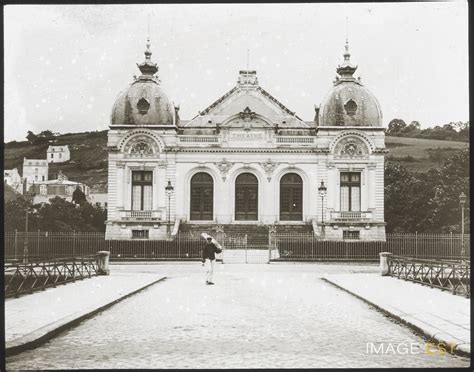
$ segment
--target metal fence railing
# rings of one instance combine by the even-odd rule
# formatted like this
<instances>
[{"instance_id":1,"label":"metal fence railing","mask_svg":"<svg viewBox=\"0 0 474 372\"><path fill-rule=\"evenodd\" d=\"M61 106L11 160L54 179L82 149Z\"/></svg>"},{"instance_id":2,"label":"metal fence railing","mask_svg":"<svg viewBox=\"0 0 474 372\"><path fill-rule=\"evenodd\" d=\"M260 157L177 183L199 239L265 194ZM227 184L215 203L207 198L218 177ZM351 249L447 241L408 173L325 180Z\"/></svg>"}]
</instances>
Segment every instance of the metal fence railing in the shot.
<instances>
[{"instance_id":1,"label":"metal fence railing","mask_svg":"<svg viewBox=\"0 0 474 372\"><path fill-rule=\"evenodd\" d=\"M6 262L4 266L5 292L5 297L17 296L62 284L91 277L98 274L98 268L97 259L95 255L92 256L35 260L30 260L26 263L17 262L13 263Z\"/></svg>"},{"instance_id":2,"label":"metal fence railing","mask_svg":"<svg viewBox=\"0 0 474 372\"><path fill-rule=\"evenodd\" d=\"M432 259L460 259L462 250L462 234L386 234L386 241L368 241L346 240L337 241L323 240L310 233L270 233L267 245L248 244L248 235L233 235L221 233L215 236L224 249L222 257L246 257L246 261L252 261L253 256L260 261L264 257L268 260L379 260L379 253L385 251L401 256ZM166 259L195 260L200 258L201 250L205 242L199 234L187 232L178 234L167 240L132 239L128 240L105 240L105 233L89 232L7 232L4 236L4 255L6 260L22 260L24 256L31 258L55 258L93 255L100 251L110 251L110 260L143 260ZM470 234L464 234L465 259L470 257Z\"/></svg>"},{"instance_id":3,"label":"metal fence railing","mask_svg":"<svg viewBox=\"0 0 474 372\"><path fill-rule=\"evenodd\" d=\"M412 257L436 259L457 259L461 258L463 240L461 234L428 234L408 233L386 234L386 241L368 241L346 240L337 241L319 239L312 234L276 234L270 242L270 248L273 252L271 256L281 260L370 260L378 261L380 252L390 252L396 255ZM464 234L465 257L470 257L470 234Z\"/></svg>"},{"instance_id":4,"label":"metal fence railing","mask_svg":"<svg viewBox=\"0 0 474 372\"><path fill-rule=\"evenodd\" d=\"M432 287L450 291L454 294L470 297L470 261L466 260L435 260L406 257L391 255L388 260L389 266L389 275L402 279L419 283Z\"/></svg>"}]
</instances>

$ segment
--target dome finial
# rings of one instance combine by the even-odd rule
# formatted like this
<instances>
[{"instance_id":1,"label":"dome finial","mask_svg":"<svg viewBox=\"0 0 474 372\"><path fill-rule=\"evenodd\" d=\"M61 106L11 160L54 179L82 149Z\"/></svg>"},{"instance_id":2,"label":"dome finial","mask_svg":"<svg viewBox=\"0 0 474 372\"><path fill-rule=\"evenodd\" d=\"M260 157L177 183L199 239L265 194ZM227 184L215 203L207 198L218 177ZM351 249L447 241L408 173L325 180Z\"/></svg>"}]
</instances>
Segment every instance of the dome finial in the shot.
<instances>
[{"instance_id":1,"label":"dome finial","mask_svg":"<svg viewBox=\"0 0 474 372\"><path fill-rule=\"evenodd\" d=\"M345 47L344 60L349 62L350 60L349 44L348 37L348 17L346 17L346 36Z\"/></svg>"},{"instance_id":2,"label":"dome finial","mask_svg":"<svg viewBox=\"0 0 474 372\"><path fill-rule=\"evenodd\" d=\"M138 67L142 73L143 74L139 77L142 79L147 79L152 78L154 74L158 73L158 68L156 63L151 62L151 57L152 53L150 47L150 45L151 47L149 35L147 38L145 54L145 61L139 64L137 64Z\"/></svg>"},{"instance_id":3,"label":"dome finial","mask_svg":"<svg viewBox=\"0 0 474 372\"><path fill-rule=\"evenodd\" d=\"M335 84L339 83L339 81L348 80L355 80L354 76L353 75L357 68L358 67L351 64L350 59L351 55L349 51L348 30L348 17L346 17L346 32L345 51L343 55L344 57L344 61L341 66L340 64L336 70L339 75L340 75L341 79L335 82Z\"/></svg>"}]
</instances>

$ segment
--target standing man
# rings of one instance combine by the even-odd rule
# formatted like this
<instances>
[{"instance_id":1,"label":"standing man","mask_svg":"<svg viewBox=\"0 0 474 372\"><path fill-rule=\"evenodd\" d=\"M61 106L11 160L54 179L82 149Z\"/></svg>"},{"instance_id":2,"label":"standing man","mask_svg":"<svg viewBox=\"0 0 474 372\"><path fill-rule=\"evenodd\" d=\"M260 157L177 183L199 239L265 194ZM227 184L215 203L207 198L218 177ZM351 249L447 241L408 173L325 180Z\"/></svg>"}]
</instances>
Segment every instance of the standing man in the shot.
<instances>
[{"instance_id":1,"label":"standing man","mask_svg":"<svg viewBox=\"0 0 474 372\"><path fill-rule=\"evenodd\" d=\"M215 253L220 253L223 251L212 242L213 238L207 234L206 240L206 244L203 248L202 253L202 266L206 266L206 285L215 285L212 281L213 272L215 259Z\"/></svg>"}]
</instances>

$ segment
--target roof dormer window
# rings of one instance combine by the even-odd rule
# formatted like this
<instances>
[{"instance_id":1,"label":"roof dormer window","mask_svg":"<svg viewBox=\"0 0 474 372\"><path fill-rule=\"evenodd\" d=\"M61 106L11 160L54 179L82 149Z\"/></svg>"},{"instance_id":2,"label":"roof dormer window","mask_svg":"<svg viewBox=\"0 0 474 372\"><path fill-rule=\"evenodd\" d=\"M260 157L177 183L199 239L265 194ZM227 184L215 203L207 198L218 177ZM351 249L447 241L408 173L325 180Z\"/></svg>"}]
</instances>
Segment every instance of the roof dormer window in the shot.
<instances>
[{"instance_id":1,"label":"roof dormer window","mask_svg":"<svg viewBox=\"0 0 474 372\"><path fill-rule=\"evenodd\" d=\"M147 114L148 110L149 110L150 106L149 102L144 98L142 98L138 101L137 106L138 110L140 114L145 115L143 114Z\"/></svg>"},{"instance_id":2,"label":"roof dormer window","mask_svg":"<svg viewBox=\"0 0 474 372\"><path fill-rule=\"evenodd\" d=\"M344 106L345 112L346 110L347 115L352 116L354 116L356 113L357 109L357 105L355 101L351 99L349 100L348 100Z\"/></svg>"}]
</instances>

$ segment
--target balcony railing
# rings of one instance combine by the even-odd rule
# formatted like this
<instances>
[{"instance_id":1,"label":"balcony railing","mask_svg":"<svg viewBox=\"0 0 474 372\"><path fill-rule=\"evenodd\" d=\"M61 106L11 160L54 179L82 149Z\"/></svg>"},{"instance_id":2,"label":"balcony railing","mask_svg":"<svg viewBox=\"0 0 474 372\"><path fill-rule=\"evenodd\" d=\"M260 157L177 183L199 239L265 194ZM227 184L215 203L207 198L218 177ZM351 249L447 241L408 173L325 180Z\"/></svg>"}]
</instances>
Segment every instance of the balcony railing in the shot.
<instances>
[{"instance_id":1,"label":"balcony railing","mask_svg":"<svg viewBox=\"0 0 474 372\"><path fill-rule=\"evenodd\" d=\"M306 145L310 145L314 144L315 137L292 136L279 136L275 137L276 144L289 144Z\"/></svg>"},{"instance_id":2,"label":"balcony railing","mask_svg":"<svg viewBox=\"0 0 474 372\"><path fill-rule=\"evenodd\" d=\"M372 219L372 212L370 211L331 211L331 220L336 221L364 221Z\"/></svg>"},{"instance_id":3,"label":"balcony railing","mask_svg":"<svg viewBox=\"0 0 474 372\"><path fill-rule=\"evenodd\" d=\"M125 211L121 211L121 219L124 220L160 220L162 219L163 211L161 210L123 210Z\"/></svg>"},{"instance_id":4,"label":"balcony railing","mask_svg":"<svg viewBox=\"0 0 474 372\"><path fill-rule=\"evenodd\" d=\"M219 136L209 136L189 135L178 136L179 140L179 143L203 144L212 143L216 143L216 144L220 142L220 140Z\"/></svg>"}]
</instances>

